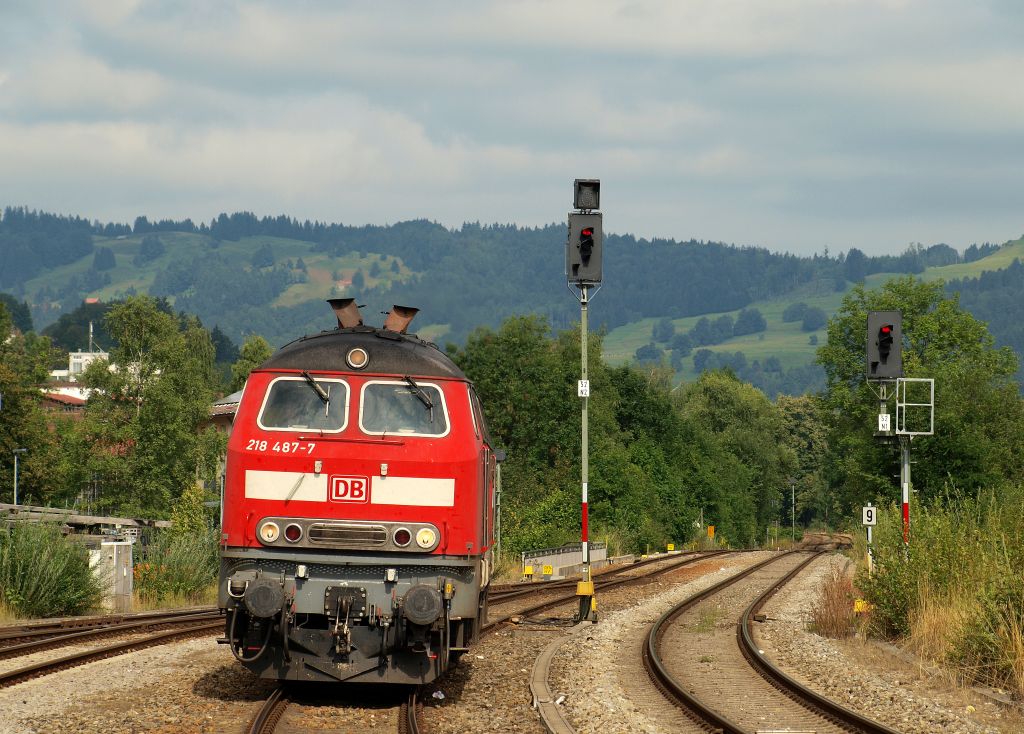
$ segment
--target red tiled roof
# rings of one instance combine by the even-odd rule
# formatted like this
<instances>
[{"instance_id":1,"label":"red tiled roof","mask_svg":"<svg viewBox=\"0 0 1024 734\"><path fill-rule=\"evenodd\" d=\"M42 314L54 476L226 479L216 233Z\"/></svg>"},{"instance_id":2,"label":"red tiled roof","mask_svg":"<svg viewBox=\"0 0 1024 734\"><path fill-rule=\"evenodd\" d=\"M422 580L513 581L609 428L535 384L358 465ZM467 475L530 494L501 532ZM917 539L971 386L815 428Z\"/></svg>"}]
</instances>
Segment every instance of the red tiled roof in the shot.
<instances>
[{"instance_id":1,"label":"red tiled roof","mask_svg":"<svg viewBox=\"0 0 1024 734\"><path fill-rule=\"evenodd\" d=\"M59 403L75 406L83 406L87 403L85 399L67 395L60 393L46 392L44 394L44 398Z\"/></svg>"}]
</instances>

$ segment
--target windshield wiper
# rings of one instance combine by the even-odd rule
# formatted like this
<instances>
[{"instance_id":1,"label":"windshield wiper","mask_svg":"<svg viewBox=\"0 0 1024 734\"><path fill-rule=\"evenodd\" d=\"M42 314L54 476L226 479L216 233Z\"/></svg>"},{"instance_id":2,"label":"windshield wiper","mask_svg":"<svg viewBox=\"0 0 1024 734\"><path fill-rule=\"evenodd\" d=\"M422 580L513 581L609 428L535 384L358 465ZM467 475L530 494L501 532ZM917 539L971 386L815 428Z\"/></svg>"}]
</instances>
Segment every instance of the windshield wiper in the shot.
<instances>
[{"instance_id":1,"label":"windshield wiper","mask_svg":"<svg viewBox=\"0 0 1024 734\"><path fill-rule=\"evenodd\" d=\"M315 380L309 373L308 371L302 371L302 375L307 382L324 404L328 405L330 400L329 395Z\"/></svg>"},{"instance_id":2,"label":"windshield wiper","mask_svg":"<svg viewBox=\"0 0 1024 734\"><path fill-rule=\"evenodd\" d=\"M407 375L402 379L410 386L410 390L430 412L430 422L433 423L433 411L434 405L431 399L418 385L411 376Z\"/></svg>"}]
</instances>

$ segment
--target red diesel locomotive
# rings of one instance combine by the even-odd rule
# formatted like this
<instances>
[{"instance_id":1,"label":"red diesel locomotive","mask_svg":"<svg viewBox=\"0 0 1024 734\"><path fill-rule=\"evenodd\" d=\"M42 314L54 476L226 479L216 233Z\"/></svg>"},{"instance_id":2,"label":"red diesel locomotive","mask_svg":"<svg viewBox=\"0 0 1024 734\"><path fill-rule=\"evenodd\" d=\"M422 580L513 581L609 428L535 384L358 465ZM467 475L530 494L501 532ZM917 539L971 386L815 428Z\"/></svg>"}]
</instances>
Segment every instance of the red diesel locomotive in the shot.
<instances>
[{"instance_id":1,"label":"red diesel locomotive","mask_svg":"<svg viewBox=\"0 0 1024 734\"><path fill-rule=\"evenodd\" d=\"M426 683L441 675L477 636L485 617L493 530L495 458L478 398L463 372L435 346L405 332L417 310L395 306L381 328L364 326L354 299L333 299L338 328L289 343L250 374L238 408L228 446L218 604L226 613L226 642L238 660L262 677L276 679L386 683Z\"/></svg>"}]
</instances>

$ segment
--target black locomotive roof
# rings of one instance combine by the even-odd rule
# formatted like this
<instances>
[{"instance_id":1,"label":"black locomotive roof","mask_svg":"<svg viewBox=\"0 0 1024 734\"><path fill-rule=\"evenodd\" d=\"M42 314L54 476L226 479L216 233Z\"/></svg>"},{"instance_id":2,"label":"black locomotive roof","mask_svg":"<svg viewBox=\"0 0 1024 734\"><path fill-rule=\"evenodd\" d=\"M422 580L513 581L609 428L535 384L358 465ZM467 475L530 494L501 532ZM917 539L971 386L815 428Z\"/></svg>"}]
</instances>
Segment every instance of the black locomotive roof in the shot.
<instances>
[{"instance_id":1,"label":"black locomotive roof","mask_svg":"<svg viewBox=\"0 0 1024 734\"><path fill-rule=\"evenodd\" d=\"M364 372L466 379L464 373L442 352L434 344L421 340L417 336L365 326L351 328L340 328L300 338L284 346L261 365L258 369L285 369L352 372L346 361L346 356L351 349L360 347L367 352L369 360Z\"/></svg>"}]
</instances>

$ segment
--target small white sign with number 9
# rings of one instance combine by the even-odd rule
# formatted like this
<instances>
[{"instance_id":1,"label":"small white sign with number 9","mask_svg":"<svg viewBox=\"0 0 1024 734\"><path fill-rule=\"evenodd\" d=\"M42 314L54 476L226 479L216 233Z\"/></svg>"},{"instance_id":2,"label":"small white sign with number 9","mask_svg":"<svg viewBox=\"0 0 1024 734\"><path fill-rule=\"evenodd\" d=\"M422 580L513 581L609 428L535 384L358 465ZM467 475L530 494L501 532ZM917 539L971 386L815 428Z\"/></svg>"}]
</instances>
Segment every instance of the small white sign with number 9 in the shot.
<instances>
[{"instance_id":1,"label":"small white sign with number 9","mask_svg":"<svg viewBox=\"0 0 1024 734\"><path fill-rule=\"evenodd\" d=\"M866 526L872 526L876 525L876 508L872 506L867 506L862 508L862 524Z\"/></svg>"}]
</instances>

